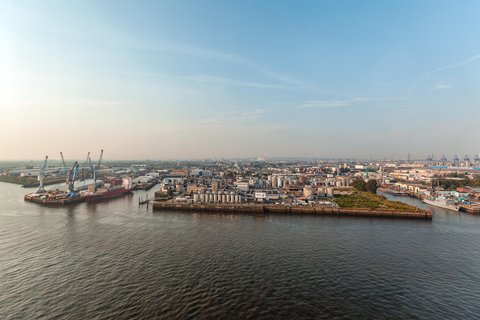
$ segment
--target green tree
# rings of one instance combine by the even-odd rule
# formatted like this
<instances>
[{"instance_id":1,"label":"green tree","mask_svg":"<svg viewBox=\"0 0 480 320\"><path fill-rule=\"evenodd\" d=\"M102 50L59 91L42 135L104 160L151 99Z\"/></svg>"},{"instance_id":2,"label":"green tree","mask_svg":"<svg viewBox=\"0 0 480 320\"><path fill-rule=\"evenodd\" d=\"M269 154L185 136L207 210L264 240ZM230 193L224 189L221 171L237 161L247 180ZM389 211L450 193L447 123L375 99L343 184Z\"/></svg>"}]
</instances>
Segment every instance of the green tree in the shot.
<instances>
[{"instance_id":1,"label":"green tree","mask_svg":"<svg viewBox=\"0 0 480 320\"><path fill-rule=\"evenodd\" d=\"M357 179L353 181L352 186L356 189L360 191L366 191L366 182L362 179Z\"/></svg>"},{"instance_id":2,"label":"green tree","mask_svg":"<svg viewBox=\"0 0 480 320\"><path fill-rule=\"evenodd\" d=\"M378 186L377 181L373 179L371 179L366 183L365 187L366 191L367 191L371 193L376 194Z\"/></svg>"}]
</instances>

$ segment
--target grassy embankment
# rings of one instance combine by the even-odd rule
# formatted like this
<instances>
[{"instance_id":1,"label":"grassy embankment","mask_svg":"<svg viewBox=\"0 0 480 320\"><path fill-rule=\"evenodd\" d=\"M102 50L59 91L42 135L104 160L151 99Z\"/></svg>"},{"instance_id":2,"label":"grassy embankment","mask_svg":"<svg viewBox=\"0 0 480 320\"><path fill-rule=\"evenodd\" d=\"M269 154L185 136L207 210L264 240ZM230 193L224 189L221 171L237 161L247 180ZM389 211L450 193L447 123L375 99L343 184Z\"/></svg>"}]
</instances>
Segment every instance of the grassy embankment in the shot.
<instances>
[{"instance_id":1,"label":"grassy embankment","mask_svg":"<svg viewBox=\"0 0 480 320\"><path fill-rule=\"evenodd\" d=\"M340 195L335 197L335 200L338 205L343 208L358 208L379 209L383 209L401 211L409 212L421 210L419 208L397 201L391 201L387 199L383 196L366 192L354 191L354 193L350 195Z\"/></svg>"},{"instance_id":2,"label":"grassy embankment","mask_svg":"<svg viewBox=\"0 0 480 320\"><path fill-rule=\"evenodd\" d=\"M0 176L0 182L4 182L22 185L22 186L35 187L39 185L39 183L36 178L23 177L11 176ZM53 178L51 179L45 179L44 181L44 185L50 185L60 183L66 180L64 179L66 178Z\"/></svg>"}]
</instances>

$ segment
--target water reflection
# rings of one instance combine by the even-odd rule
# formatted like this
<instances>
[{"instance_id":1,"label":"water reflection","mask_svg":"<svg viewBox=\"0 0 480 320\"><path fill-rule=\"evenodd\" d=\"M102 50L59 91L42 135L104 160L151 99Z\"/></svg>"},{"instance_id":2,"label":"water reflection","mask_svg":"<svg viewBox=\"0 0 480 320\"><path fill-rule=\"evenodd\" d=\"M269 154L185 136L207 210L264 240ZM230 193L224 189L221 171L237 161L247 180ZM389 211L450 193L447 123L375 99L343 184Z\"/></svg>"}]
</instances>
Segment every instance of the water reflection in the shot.
<instances>
[{"instance_id":1,"label":"water reflection","mask_svg":"<svg viewBox=\"0 0 480 320\"><path fill-rule=\"evenodd\" d=\"M110 319L115 318L317 318L396 318L442 319L447 318L475 319L480 311L480 268L480 217L464 214L453 214L445 210L433 208L433 222L411 220L281 215L241 215L226 213L154 212L138 205L138 200L145 192L136 192L131 196L93 204L84 204L63 208L46 208L23 201L24 190L13 185L0 184L0 239L0 312L2 319L63 318L69 319L86 318ZM395 198L422 207L426 206L414 198Z\"/></svg>"}]
</instances>

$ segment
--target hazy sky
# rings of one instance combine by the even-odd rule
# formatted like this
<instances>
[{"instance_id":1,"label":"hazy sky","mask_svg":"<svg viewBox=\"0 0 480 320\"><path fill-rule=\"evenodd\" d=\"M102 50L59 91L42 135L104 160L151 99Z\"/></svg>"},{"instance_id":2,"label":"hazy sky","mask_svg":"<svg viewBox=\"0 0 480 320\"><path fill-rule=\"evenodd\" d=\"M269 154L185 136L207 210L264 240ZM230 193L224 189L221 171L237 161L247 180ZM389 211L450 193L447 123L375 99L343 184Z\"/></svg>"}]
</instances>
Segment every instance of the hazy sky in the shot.
<instances>
[{"instance_id":1,"label":"hazy sky","mask_svg":"<svg viewBox=\"0 0 480 320\"><path fill-rule=\"evenodd\" d=\"M409 151L413 157L423 158L430 153L473 157L480 149L480 1L181 1L2 1L0 8L0 159L41 159L47 154L56 159L61 150L68 159L83 159L87 151L105 150L105 159L151 159L237 157L254 157L267 152L269 156L356 157L405 157Z\"/></svg>"}]
</instances>

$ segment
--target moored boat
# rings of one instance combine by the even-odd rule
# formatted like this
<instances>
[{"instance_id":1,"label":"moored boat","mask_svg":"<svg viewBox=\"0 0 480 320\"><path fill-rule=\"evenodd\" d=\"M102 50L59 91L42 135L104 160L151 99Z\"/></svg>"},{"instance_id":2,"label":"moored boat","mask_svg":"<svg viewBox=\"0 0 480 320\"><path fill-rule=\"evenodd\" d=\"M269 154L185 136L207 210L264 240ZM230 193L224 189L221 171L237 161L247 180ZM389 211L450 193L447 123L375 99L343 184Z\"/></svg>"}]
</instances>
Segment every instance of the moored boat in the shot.
<instances>
[{"instance_id":1,"label":"moored boat","mask_svg":"<svg viewBox=\"0 0 480 320\"><path fill-rule=\"evenodd\" d=\"M460 207L452 200L448 199L444 197L432 197L430 198L426 198L422 200L424 203L441 208L454 211L459 211Z\"/></svg>"}]
</instances>

